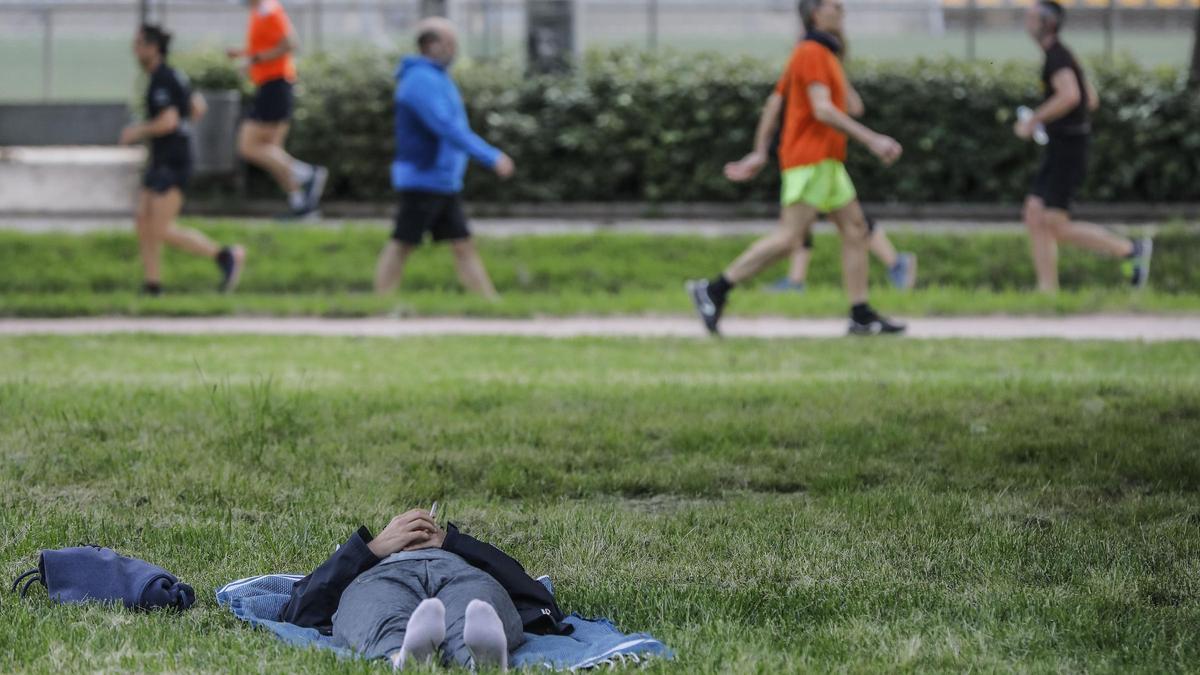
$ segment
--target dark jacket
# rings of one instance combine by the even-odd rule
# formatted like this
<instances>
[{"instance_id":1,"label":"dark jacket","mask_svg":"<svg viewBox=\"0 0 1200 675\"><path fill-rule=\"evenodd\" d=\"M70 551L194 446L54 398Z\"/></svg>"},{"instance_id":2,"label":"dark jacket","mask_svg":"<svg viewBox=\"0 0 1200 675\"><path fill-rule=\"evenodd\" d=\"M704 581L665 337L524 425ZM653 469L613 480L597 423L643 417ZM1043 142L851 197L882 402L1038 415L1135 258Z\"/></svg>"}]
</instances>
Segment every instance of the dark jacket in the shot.
<instances>
[{"instance_id":1,"label":"dark jacket","mask_svg":"<svg viewBox=\"0 0 1200 675\"><path fill-rule=\"evenodd\" d=\"M454 524L448 524L442 550L458 555L469 564L486 572L496 579L510 595L521 617L526 632L538 634L570 634L572 627L563 623L564 616L547 588L528 575L521 564L495 547L461 533ZM373 536L366 527L361 527L331 557L309 575L294 584L290 599L281 612L280 620L304 627L313 627L326 634L332 633L332 617L337 609L342 593L356 577L382 561L367 547Z\"/></svg>"}]
</instances>

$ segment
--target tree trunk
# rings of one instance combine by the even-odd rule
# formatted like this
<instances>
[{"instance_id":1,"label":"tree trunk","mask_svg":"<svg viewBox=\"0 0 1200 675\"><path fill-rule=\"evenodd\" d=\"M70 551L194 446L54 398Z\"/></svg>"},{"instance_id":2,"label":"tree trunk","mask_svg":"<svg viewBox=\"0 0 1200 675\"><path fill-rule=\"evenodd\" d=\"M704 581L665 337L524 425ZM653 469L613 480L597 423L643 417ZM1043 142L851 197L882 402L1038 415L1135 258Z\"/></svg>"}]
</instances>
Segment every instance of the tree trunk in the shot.
<instances>
[{"instance_id":1,"label":"tree trunk","mask_svg":"<svg viewBox=\"0 0 1200 675\"><path fill-rule=\"evenodd\" d=\"M530 72L538 74L568 71L573 61L575 45L574 26L574 2L570 0L526 0L528 40L528 68Z\"/></svg>"},{"instance_id":2,"label":"tree trunk","mask_svg":"<svg viewBox=\"0 0 1200 675\"><path fill-rule=\"evenodd\" d=\"M433 17L443 17L447 16L446 0L420 0L420 15L422 18Z\"/></svg>"}]
</instances>

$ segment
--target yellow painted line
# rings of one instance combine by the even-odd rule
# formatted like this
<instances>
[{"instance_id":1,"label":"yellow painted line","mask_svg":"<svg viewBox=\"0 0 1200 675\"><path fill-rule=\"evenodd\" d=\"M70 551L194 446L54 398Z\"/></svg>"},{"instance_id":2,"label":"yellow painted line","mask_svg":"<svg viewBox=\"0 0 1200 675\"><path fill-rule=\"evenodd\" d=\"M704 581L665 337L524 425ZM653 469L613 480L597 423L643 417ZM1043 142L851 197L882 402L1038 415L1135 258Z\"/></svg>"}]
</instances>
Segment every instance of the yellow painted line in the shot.
<instances>
[{"instance_id":1,"label":"yellow painted line","mask_svg":"<svg viewBox=\"0 0 1200 675\"><path fill-rule=\"evenodd\" d=\"M1085 5L1089 7L1098 8L1103 8L1108 7L1110 3L1109 0L1084 0Z\"/></svg>"},{"instance_id":2,"label":"yellow painted line","mask_svg":"<svg viewBox=\"0 0 1200 675\"><path fill-rule=\"evenodd\" d=\"M1154 0L1154 6L1161 8L1177 8L1182 6L1179 0Z\"/></svg>"}]
</instances>

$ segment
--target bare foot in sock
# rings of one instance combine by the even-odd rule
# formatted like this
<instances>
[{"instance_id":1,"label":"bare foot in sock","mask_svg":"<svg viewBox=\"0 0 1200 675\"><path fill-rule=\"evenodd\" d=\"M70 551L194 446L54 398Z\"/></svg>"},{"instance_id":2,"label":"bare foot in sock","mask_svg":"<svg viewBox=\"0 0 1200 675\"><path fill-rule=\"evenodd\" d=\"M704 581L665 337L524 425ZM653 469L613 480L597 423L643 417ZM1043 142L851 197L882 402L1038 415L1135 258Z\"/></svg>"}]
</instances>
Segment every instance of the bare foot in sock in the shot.
<instances>
[{"instance_id":1,"label":"bare foot in sock","mask_svg":"<svg viewBox=\"0 0 1200 675\"><path fill-rule=\"evenodd\" d=\"M466 610L463 634L464 641L471 653L476 668L497 668L503 671L507 671L507 659L508 655L507 640L502 622L493 606L485 601L476 599L471 601Z\"/></svg>"},{"instance_id":2,"label":"bare foot in sock","mask_svg":"<svg viewBox=\"0 0 1200 675\"><path fill-rule=\"evenodd\" d=\"M433 598L422 601L408 621L401 650L392 654L391 659L394 669L401 670L409 663L426 663L435 658L438 648L445 639L445 607L440 600Z\"/></svg>"}]
</instances>

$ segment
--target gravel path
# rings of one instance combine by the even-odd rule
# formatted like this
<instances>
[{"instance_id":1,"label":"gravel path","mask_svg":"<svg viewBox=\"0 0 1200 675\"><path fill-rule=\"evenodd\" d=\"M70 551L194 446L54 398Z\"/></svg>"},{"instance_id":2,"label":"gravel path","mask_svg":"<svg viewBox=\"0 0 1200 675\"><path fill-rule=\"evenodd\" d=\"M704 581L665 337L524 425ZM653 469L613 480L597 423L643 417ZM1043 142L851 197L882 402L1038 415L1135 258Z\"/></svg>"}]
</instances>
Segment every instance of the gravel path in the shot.
<instances>
[{"instance_id":1,"label":"gravel path","mask_svg":"<svg viewBox=\"0 0 1200 675\"><path fill-rule=\"evenodd\" d=\"M384 318L346 319L243 317L183 318L109 318L33 319L0 319L0 335L89 335L127 333L202 335L286 335L392 337L451 335L516 336L564 338L587 336L606 337L705 337L699 321L689 317L594 317L511 319L443 318L398 319ZM973 338L978 339L1052 338L1136 341L1200 340L1200 316L1093 315L1060 318L991 316L987 317L925 318L911 320L909 339ZM730 318L722 323L723 333L730 337L781 338L825 338L843 336L847 325L841 319Z\"/></svg>"}]
</instances>

